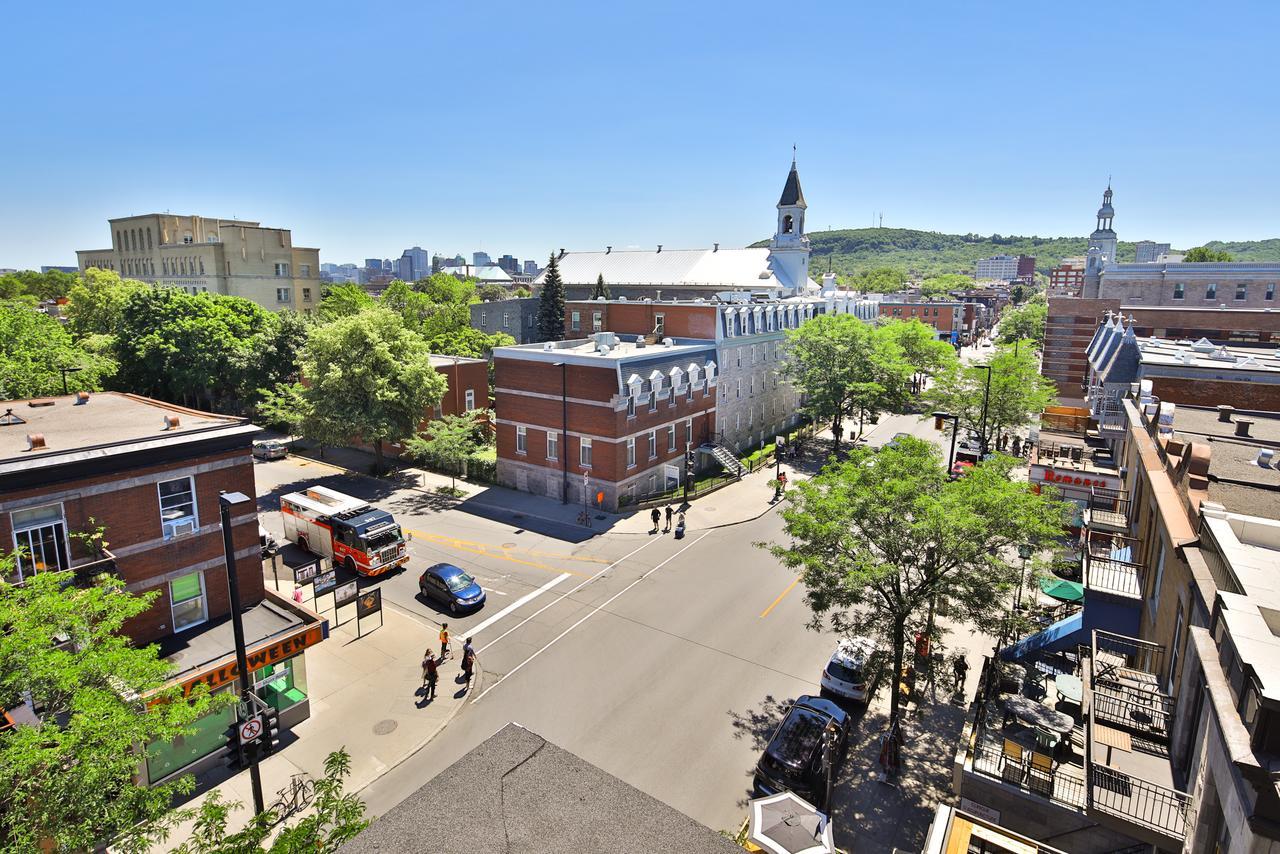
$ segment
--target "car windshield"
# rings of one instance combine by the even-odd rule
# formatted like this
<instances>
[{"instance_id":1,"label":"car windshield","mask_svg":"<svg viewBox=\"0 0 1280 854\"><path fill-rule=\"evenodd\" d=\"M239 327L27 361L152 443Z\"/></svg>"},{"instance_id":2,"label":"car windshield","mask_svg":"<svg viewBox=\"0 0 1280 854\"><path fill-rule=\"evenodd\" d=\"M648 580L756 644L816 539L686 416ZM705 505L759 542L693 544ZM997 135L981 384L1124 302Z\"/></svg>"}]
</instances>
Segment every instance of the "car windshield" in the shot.
<instances>
[{"instance_id":1,"label":"car windshield","mask_svg":"<svg viewBox=\"0 0 1280 854\"><path fill-rule=\"evenodd\" d=\"M832 660L827 667L827 671L830 676L838 680L851 683L859 683L863 681L863 676L861 671L855 667L850 666L836 660Z\"/></svg>"},{"instance_id":2,"label":"car windshield","mask_svg":"<svg viewBox=\"0 0 1280 854\"><path fill-rule=\"evenodd\" d=\"M458 593L463 591L475 584L474 579L464 572L454 575L448 576L444 579L446 584L451 592Z\"/></svg>"}]
</instances>

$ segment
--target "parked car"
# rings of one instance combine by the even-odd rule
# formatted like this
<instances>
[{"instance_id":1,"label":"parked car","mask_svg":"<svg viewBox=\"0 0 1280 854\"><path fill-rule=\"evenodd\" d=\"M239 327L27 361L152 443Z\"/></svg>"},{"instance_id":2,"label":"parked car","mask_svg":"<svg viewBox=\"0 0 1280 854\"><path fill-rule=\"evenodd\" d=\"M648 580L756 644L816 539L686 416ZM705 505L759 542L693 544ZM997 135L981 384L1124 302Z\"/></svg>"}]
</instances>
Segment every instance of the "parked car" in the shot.
<instances>
[{"instance_id":1,"label":"parked car","mask_svg":"<svg viewBox=\"0 0 1280 854\"><path fill-rule=\"evenodd\" d=\"M422 573L419 579L419 589L423 596L446 606L455 614L467 610L473 610L482 607L486 598L484 590L468 573L455 565L442 563L431 566Z\"/></svg>"},{"instance_id":2,"label":"parked car","mask_svg":"<svg viewBox=\"0 0 1280 854\"><path fill-rule=\"evenodd\" d=\"M877 650L875 643L870 638L857 637L841 640L820 676L820 685L824 694L829 693L838 697L864 704L868 702L873 658Z\"/></svg>"},{"instance_id":3,"label":"parked car","mask_svg":"<svg viewBox=\"0 0 1280 854\"><path fill-rule=\"evenodd\" d=\"M893 436L893 438L882 447L887 448L894 448L898 447L902 439L907 438L912 438L912 434L903 432L899 432Z\"/></svg>"},{"instance_id":4,"label":"parked car","mask_svg":"<svg viewBox=\"0 0 1280 854\"><path fill-rule=\"evenodd\" d=\"M830 772L835 776L847 753L850 724L849 715L832 701L806 695L798 698L774 733L757 765L754 778L754 795L758 797L789 790L821 809L826 810L826 768L823 757L823 733L830 728L835 734L834 767Z\"/></svg>"},{"instance_id":5,"label":"parked car","mask_svg":"<svg viewBox=\"0 0 1280 854\"><path fill-rule=\"evenodd\" d=\"M288 447L284 442L274 439L262 440L253 442L252 453L254 457L263 460L269 460L282 459L287 457L289 452Z\"/></svg>"}]
</instances>

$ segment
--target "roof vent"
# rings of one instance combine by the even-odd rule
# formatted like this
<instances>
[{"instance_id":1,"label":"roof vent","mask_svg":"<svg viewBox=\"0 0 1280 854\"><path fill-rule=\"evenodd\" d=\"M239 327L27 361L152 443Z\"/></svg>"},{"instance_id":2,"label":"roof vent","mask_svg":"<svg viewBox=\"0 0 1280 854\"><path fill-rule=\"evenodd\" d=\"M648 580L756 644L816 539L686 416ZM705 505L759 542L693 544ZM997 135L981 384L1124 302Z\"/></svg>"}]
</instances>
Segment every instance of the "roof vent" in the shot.
<instances>
[{"instance_id":1,"label":"roof vent","mask_svg":"<svg viewBox=\"0 0 1280 854\"><path fill-rule=\"evenodd\" d=\"M1249 437L1251 427L1254 423L1253 419L1238 418L1235 422L1235 435L1239 437Z\"/></svg>"},{"instance_id":2,"label":"roof vent","mask_svg":"<svg viewBox=\"0 0 1280 854\"><path fill-rule=\"evenodd\" d=\"M669 348L674 346L674 340L669 337L661 339L663 346Z\"/></svg>"},{"instance_id":3,"label":"roof vent","mask_svg":"<svg viewBox=\"0 0 1280 854\"><path fill-rule=\"evenodd\" d=\"M544 351L552 351L554 348L554 344L551 342L546 342L543 346Z\"/></svg>"},{"instance_id":4,"label":"roof vent","mask_svg":"<svg viewBox=\"0 0 1280 854\"><path fill-rule=\"evenodd\" d=\"M164 415L164 430L169 430L176 429L180 424L180 420L178 416L174 415Z\"/></svg>"},{"instance_id":5,"label":"roof vent","mask_svg":"<svg viewBox=\"0 0 1280 854\"><path fill-rule=\"evenodd\" d=\"M635 344L636 348L644 348L646 345L646 341L644 336L636 336Z\"/></svg>"},{"instance_id":6,"label":"roof vent","mask_svg":"<svg viewBox=\"0 0 1280 854\"><path fill-rule=\"evenodd\" d=\"M51 399L37 399L29 401L28 405L30 408L49 407L55 405L55 401Z\"/></svg>"},{"instance_id":7,"label":"roof vent","mask_svg":"<svg viewBox=\"0 0 1280 854\"><path fill-rule=\"evenodd\" d=\"M659 253L662 251L663 245L658 243L657 248L657 252Z\"/></svg>"},{"instance_id":8,"label":"roof vent","mask_svg":"<svg viewBox=\"0 0 1280 854\"><path fill-rule=\"evenodd\" d=\"M612 246L610 245L609 244L606 248L606 254L610 254L612 250Z\"/></svg>"},{"instance_id":9,"label":"roof vent","mask_svg":"<svg viewBox=\"0 0 1280 854\"><path fill-rule=\"evenodd\" d=\"M719 247L719 243L717 242L713 244L713 252L718 252Z\"/></svg>"},{"instance_id":10,"label":"roof vent","mask_svg":"<svg viewBox=\"0 0 1280 854\"><path fill-rule=\"evenodd\" d=\"M1218 415L1218 420L1221 422L1228 423L1232 421L1232 415L1234 411L1234 407L1229 405L1217 405Z\"/></svg>"},{"instance_id":11,"label":"roof vent","mask_svg":"<svg viewBox=\"0 0 1280 854\"><path fill-rule=\"evenodd\" d=\"M0 416L0 426L9 426L22 424L26 423L24 419L14 414L12 408L7 408L3 416Z\"/></svg>"},{"instance_id":12,"label":"roof vent","mask_svg":"<svg viewBox=\"0 0 1280 854\"><path fill-rule=\"evenodd\" d=\"M27 434L27 451L46 450L47 446L45 438L42 433Z\"/></svg>"},{"instance_id":13,"label":"roof vent","mask_svg":"<svg viewBox=\"0 0 1280 854\"><path fill-rule=\"evenodd\" d=\"M558 259L562 259L565 255L566 254L566 250L564 248L560 248L559 251Z\"/></svg>"},{"instance_id":14,"label":"roof vent","mask_svg":"<svg viewBox=\"0 0 1280 854\"><path fill-rule=\"evenodd\" d=\"M76 395L75 405L83 405L88 403L90 396L87 391L79 391Z\"/></svg>"},{"instance_id":15,"label":"roof vent","mask_svg":"<svg viewBox=\"0 0 1280 854\"><path fill-rule=\"evenodd\" d=\"M1274 451L1271 449L1264 448L1259 449L1257 458L1255 462L1259 466L1265 468L1270 468L1272 459L1274 455Z\"/></svg>"}]
</instances>

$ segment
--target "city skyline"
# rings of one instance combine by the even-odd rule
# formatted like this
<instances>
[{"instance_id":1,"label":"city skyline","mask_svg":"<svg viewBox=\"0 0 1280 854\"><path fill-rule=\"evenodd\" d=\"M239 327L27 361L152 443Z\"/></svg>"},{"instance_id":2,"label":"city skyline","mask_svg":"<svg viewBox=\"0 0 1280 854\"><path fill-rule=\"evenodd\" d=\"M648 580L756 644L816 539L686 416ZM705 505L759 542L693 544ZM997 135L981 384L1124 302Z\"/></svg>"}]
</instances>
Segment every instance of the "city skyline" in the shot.
<instances>
[{"instance_id":1,"label":"city skyline","mask_svg":"<svg viewBox=\"0 0 1280 854\"><path fill-rule=\"evenodd\" d=\"M809 231L883 225L953 233L1085 236L1100 192L1112 175L1120 238L1156 240L1184 249L1213 239L1244 240L1278 236L1269 202L1280 188L1280 170L1270 152L1278 120L1266 39L1280 19L1273 6L1239 3L1230 18L1249 27L1206 28L1193 5L1107 9L1106 30L1128 36L1058 51L1065 25L1058 10L1009 5L912 11L750 5L730 15L681 7L679 29L668 25L676 7L566 9L550 17L515 4L486 11L483 24L495 48L479 63L472 40L438 40L430 66L388 50L373 64L329 62L315 45L375 44L390 20L436 32L471 32L481 25L473 10L411 7L300 15L288 4L262 11L249 38L232 16L205 18L200 39L180 38L178 21L87 6L71 19L32 5L15 10L13 33L59 32L65 62L42 63L34 38L16 38L3 58L8 119L29 129L0 141L0 159L13 165L0 218L0 267L71 263L76 248L101 244L103 219L160 211L244 217L292 229L299 244L319 247L325 263L360 260L369 248L422 245L540 260L559 248L744 246L769 236L776 181L796 144L811 203ZM205 106L139 121L133 99L212 90L229 50L236 55L238 75L272 82L270 96L239 93L235 115ZM397 133L334 129L334 117L397 113L407 97L446 101L463 116L499 112L498 133L469 133L430 109L397 122ZM1202 104L1231 109L1249 124L1227 140L1216 123L1181 119ZM111 75L95 76L96 48L141 38L149 50L116 56ZM181 84L160 78L137 92L123 85L167 66L210 69ZM1047 45L1027 54L961 47L975 43ZM994 99L1008 109L1010 128L993 127L988 106ZM444 87L433 82L432 67L466 68ZM79 105L88 95L113 104L86 114ZM500 45L523 40L531 50L510 52Z\"/></svg>"}]
</instances>

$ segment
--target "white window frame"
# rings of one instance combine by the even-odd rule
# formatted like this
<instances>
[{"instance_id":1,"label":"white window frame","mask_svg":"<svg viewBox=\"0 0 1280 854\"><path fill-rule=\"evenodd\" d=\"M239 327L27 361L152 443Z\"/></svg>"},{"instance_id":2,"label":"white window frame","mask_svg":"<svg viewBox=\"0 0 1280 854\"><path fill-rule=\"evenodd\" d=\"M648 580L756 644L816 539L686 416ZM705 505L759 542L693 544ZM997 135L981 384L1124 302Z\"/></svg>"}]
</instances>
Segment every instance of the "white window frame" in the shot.
<instances>
[{"instance_id":1,"label":"white window frame","mask_svg":"<svg viewBox=\"0 0 1280 854\"><path fill-rule=\"evenodd\" d=\"M1148 606L1149 614L1154 618L1157 612L1161 593L1161 587L1166 553L1163 541L1161 541L1152 591L1148 599Z\"/></svg>"},{"instance_id":2,"label":"white window frame","mask_svg":"<svg viewBox=\"0 0 1280 854\"><path fill-rule=\"evenodd\" d=\"M570 327L571 331L580 331L581 327L581 316L579 311L571 311L570 320Z\"/></svg>"},{"instance_id":3,"label":"white window frame","mask_svg":"<svg viewBox=\"0 0 1280 854\"><path fill-rule=\"evenodd\" d=\"M516 439L515 450L517 454L523 455L527 454L527 427L517 424L515 437Z\"/></svg>"},{"instance_id":4,"label":"white window frame","mask_svg":"<svg viewBox=\"0 0 1280 854\"><path fill-rule=\"evenodd\" d=\"M693 418L686 419L686 444L692 444L693 438Z\"/></svg>"},{"instance_id":5,"label":"white window frame","mask_svg":"<svg viewBox=\"0 0 1280 854\"><path fill-rule=\"evenodd\" d=\"M580 465L584 468L592 468L593 445L592 439L584 437L580 438Z\"/></svg>"},{"instance_id":6,"label":"white window frame","mask_svg":"<svg viewBox=\"0 0 1280 854\"><path fill-rule=\"evenodd\" d=\"M200 591L199 596L186 600L181 604L198 600L201 607L201 618L178 627L175 606L180 603L174 603L172 591L172 579L168 584L171 614L171 623L174 634L206 623L208 619L208 609L207 590L203 571L198 570L193 573L187 573L187 575L193 574L198 576Z\"/></svg>"},{"instance_id":7,"label":"white window frame","mask_svg":"<svg viewBox=\"0 0 1280 854\"><path fill-rule=\"evenodd\" d=\"M21 548L30 549L33 541L29 535L24 541L20 541L20 535L38 531L51 526L61 526L61 554L55 555L56 571L69 569L72 561L70 553L69 536L64 507L62 501L49 504L23 508L10 512L10 522L15 552ZM21 528L14 522L13 513L38 510L57 506L58 520L36 524L29 524ZM34 555L29 553L15 554L16 578L20 581L27 577L27 569L33 574L37 572L33 560ZM42 551L42 560L48 567L48 561ZM61 565L65 557L66 566Z\"/></svg>"},{"instance_id":8,"label":"white window frame","mask_svg":"<svg viewBox=\"0 0 1280 854\"><path fill-rule=\"evenodd\" d=\"M648 434L648 456L650 460L657 458L657 451L656 430L651 430Z\"/></svg>"},{"instance_id":9,"label":"white window frame","mask_svg":"<svg viewBox=\"0 0 1280 854\"><path fill-rule=\"evenodd\" d=\"M668 425L668 451L674 452L677 448L676 441L676 428L675 423Z\"/></svg>"},{"instance_id":10,"label":"white window frame","mask_svg":"<svg viewBox=\"0 0 1280 854\"><path fill-rule=\"evenodd\" d=\"M1180 602L1176 614L1175 628L1171 642L1171 657L1166 684L1166 693L1172 695L1177 675L1177 669L1181 661L1181 645L1180 641L1184 626L1184 616L1182 604Z\"/></svg>"},{"instance_id":11,"label":"white window frame","mask_svg":"<svg viewBox=\"0 0 1280 854\"><path fill-rule=\"evenodd\" d=\"M278 287L276 290L276 300L280 303L286 303L291 302L291 288L287 287Z\"/></svg>"},{"instance_id":12,"label":"white window frame","mask_svg":"<svg viewBox=\"0 0 1280 854\"><path fill-rule=\"evenodd\" d=\"M289 263L277 262L274 265L275 277L289 277Z\"/></svg>"},{"instance_id":13,"label":"white window frame","mask_svg":"<svg viewBox=\"0 0 1280 854\"><path fill-rule=\"evenodd\" d=\"M546 460L558 460L559 440L559 433L555 431L549 430L546 435L547 443Z\"/></svg>"},{"instance_id":14,"label":"white window frame","mask_svg":"<svg viewBox=\"0 0 1280 854\"><path fill-rule=\"evenodd\" d=\"M189 533L195 533L199 526L199 516L198 499L193 476L187 476L163 480L156 483L159 513L163 537L166 541L170 541L186 534L173 533L172 529L178 527L187 522L191 522L191 529ZM191 514L166 518L164 502L166 497L161 490L162 486L183 480L187 482L189 486Z\"/></svg>"},{"instance_id":15,"label":"white window frame","mask_svg":"<svg viewBox=\"0 0 1280 854\"><path fill-rule=\"evenodd\" d=\"M626 466L628 469L636 467L636 442L635 437L631 437L626 440Z\"/></svg>"},{"instance_id":16,"label":"white window frame","mask_svg":"<svg viewBox=\"0 0 1280 854\"><path fill-rule=\"evenodd\" d=\"M593 311L592 316L592 324L593 332L599 332L603 330L603 320L601 311Z\"/></svg>"},{"instance_id":17,"label":"white window frame","mask_svg":"<svg viewBox=\"0 0 1280 854\"><path fill-rule=\"evenodd\" d=\"M475 409L475 389L465 389L464 402L465 410L469 412Z\"/></svg>"}]
</instances>

